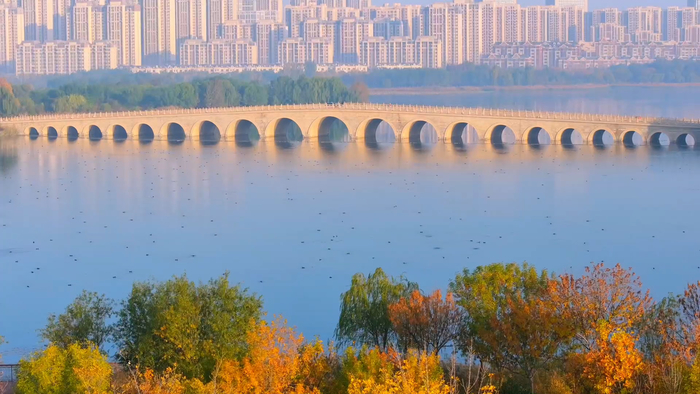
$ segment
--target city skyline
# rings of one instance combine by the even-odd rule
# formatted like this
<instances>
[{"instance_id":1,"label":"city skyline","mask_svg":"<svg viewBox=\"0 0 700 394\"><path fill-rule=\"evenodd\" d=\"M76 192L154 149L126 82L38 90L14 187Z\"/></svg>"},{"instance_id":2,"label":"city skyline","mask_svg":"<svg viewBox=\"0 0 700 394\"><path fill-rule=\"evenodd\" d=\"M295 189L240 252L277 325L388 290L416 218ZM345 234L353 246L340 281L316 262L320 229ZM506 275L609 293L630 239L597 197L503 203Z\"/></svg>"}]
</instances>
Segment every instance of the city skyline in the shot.
<instances>
[{"instance_id":1,"label":"city skyline","mask_svg":"<svg viewBox=\"0 0 700 394\"><path fill-rule=\"evenodd\" d=\"M700 59L700 7L646 7L590 9L588 0L546 0L547 5L526 6L511 0L499 0L475 3L466 0L426 5L372 4L371 0L291 0L291 4L283 5L282 0L82 0L0 0L0 64L4 71L24 75L67 74L76 72L124 67L253 67L276 71L288 65L302 66L310 62L319 65L322 70L361 72L376 68L439 68L467 63L504 67L597 68L620 64L648 63L657 59Z\"/></svg>"}]
</instances>

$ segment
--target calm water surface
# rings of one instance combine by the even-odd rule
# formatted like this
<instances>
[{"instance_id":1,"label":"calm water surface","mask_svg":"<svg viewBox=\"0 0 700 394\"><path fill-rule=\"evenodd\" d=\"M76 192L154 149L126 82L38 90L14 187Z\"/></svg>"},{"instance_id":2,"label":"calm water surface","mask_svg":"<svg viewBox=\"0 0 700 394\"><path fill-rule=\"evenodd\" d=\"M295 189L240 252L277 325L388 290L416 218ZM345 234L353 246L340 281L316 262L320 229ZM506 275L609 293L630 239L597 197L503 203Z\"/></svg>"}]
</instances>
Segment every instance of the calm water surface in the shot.
<instances>
[{"instance_id":1,"label":"calm water surface","mask_svg":"<svg viewBox=\"0 0 700 394\"><path fill-rule=\"evenodd\" d=\"M5 140L0 147L0 333L11 342L3 347L5 361L15 361L29 350L42 346L35 331L44 325L48 313L59 312L84 288L122 299L134 280L163 279L182 273L201 281L230 270L232 278L262 296L269 314L282 314L309 337L330 338L337 319L340 293L348 287L351 275L381 266L394 275L405 274L426 289L444 288L461 268L496 262L527 262L558 272L580 272L587 263L603 261L634 267L656 297L681 290L687 282L700 279L700 213L700 150L692 149L613 146L606 149L514 146L502 151L483 144L462 150L440 143L425 151L399 143L379 152L354 142L334 151L320 149L317 142L304 142L293 149L282 149L269 142L245 149L229 141L210 146L187 142L176 147L159 141L151 144L55 140ZM443 96L375 96L373 101L689 117L700 117L700 93L697 89L627 88L613 90L506 92Z\"/></svg>"}]
</instances>

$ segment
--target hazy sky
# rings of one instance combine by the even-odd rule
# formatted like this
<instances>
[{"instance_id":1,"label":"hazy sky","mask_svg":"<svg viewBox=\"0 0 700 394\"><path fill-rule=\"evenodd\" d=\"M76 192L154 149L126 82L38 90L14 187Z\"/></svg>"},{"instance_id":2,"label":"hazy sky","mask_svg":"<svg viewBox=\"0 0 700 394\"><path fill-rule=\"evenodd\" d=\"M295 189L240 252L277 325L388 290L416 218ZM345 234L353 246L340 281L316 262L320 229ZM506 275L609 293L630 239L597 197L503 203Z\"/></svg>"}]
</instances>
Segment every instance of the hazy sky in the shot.
<instances>
[{"instance_id":1,"label":"hazy sky","mask_svg":"<svg viewBox=\"0 0 700 394\"><path fill-rule=\"evenodd\" d=\"M687 0L614 0L610 1L602 0L589 0L589 9L595 9L613 7L623 9L636 6L656 6L664 8L671 6L687 6ZM404 4L420 4L424 5L442 1L445 2L451 2L451 0L401 0L397 1L387 0L372 0L372 5L380 5L386 3L393 3L398 2ZM544 5L546 0L518 0L518 3L525 6L536 5Z\"/></svg>"}]
</instances>

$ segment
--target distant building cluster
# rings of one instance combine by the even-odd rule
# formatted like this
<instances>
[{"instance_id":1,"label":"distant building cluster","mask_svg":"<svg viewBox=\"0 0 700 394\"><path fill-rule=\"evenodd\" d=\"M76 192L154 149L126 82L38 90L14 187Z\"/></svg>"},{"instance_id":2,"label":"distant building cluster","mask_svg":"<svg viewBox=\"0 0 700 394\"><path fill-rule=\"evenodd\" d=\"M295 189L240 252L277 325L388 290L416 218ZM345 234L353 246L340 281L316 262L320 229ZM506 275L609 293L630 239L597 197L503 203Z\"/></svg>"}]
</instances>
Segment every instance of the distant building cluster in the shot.
<instances>
[{"instance_id":1,"label":"distant building cluster","mask_svg":"<svg viewBox=\"0 0 700 394\"><path fill-rule=\"evenodd\" d=\"M589 11L587 0L546 0L547 5L522 7L513 0L493 0L477 2L459 0L427 6L392 4L373 6L370 0L293 0L285 7L282 0L0 0L0 72L22 75L49 75L125 67L150 71L167 70L263 68L274 69L287 65L317 64L318 69L359 71L380 68L438 68L466 63L484 64L503 67L550 67L572 69L650 62L656 59L698 59L700 55L700 0L689 0L688 7L638 7L622 10L611 8Z\"/></svg>"}]
</instances>

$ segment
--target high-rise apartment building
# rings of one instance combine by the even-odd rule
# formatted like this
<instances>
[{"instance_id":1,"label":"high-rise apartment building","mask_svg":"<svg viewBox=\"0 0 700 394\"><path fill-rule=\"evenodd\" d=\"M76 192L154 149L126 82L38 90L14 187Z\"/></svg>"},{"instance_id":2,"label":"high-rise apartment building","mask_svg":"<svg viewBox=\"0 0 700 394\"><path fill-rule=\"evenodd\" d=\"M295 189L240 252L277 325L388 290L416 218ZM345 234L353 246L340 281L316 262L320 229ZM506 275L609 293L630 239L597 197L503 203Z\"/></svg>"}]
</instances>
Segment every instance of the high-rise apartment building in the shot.
<instances>
[{"instance_id":1,"label":"high-rise apartment building","mask_svg":"<svg viewBox=\"0 0 700 394\"><path fill-rule=\"evenodd\" d=\"M207 12L206 8L207 4L206 0L175 0L175 32L176 40L180 42L186 39L194 39L207 40Z\"/></svg>"},{"instance_id":2,"label":"high-rise apartment building","mask_svg":"<svg viewBox=\"0 0 700 394\"><path fill-rule=\"evenodd\" d=\"M387 43L387 51L388 63L392 65L404 65L415 64L416 45L414 40L409 37L391 37Z\"/></svg>"},{"instance_id":3,"label":"high-rise apartment building","mask_svg":"<svg viewBox=\"0 0 700 394\"><path fill-rule=\"evenodd\" d=\"M460 9L444 3L438 3L424 8L423 17L423 21L425 29L424 35L434 37L442 43L442 64L449 65L462 64L464 57L464 21L465 15Z\"/></svg>"},{"instance_id":4,"label":"high-rise apartment building","mask_svg":"<svg viewBox=\"0 0 700 394\"><path fill-rule=\"evenodd\" d=\"M118 48L108 41L99 41L92 44L91 51L91 70L101 70L114 69L119 66Z\"/></svg>"},{"instance_id":5,"label":"high-rise apartment building","mask_svg":"<svg viewBox=\"0 0 700 394\"><path fill-rule=\"evenodd\" d=\"M175 0L142 0L141 18L142 22L143 56L143 63L149 65L172 64L176 61L177 43L175 9Z\"/></svg>"},{"instance_id":6,"label":"high-rise apartment building","mask_svg":"<svg viewBox=\"0 0 700 394\"><path fill-rule=\"evenodd\" d=\"M521 12L523 18L522 22L524 31L524 41L535 43L539 43L547 41L548 33L548 18L550 7L548 6L533 6L525 8Z\"/></svg>"},{"instance_id":7,"label":"high-rise apartment building","mask_svg":"<svg viewBox=\"0 0 700 394\"><path fill-rule=\"evenodd\" d=\"M106 7L93 0L88 2L78 2L72 7L71 18L74 22L72 30L72 40L91 43L98 41L106 40Z\"/></svg>"},{"instance_id":8,"label":"high-rise apartment building","mask_svg":"<svg viewBox=\"0 0 700 394\"><path fill-rule=\"evenodd\" d=\"M583 10L583 12L588 12L588 0L546 0L546 5L556 6L563 7L577 7Z\"/></svg>"},{"instance_id":9,"label":"high-rise apartment building","mask_svg":"<svg viewBox=\"0 0 700 394\"><path fill-rule=\"evenodd\" d=\"M34 41L27 41L17 46L16 75L64 75L91 70L91 60L92 52L90 43L81 43L73 41L53 41L42 43Z\"/></svg>"},{"instance_id":10,"label":"high-rise apartment building","mask_svg":"<svg viewBox=\"0 0 700 394\"><path fill-rule=\"evenodd\" d=\"M286 27L284 24L271 20L257 22L254 27L254 40L258 48L258 64L263 65L273 65L278 63L278 44L286 38Z\"/></svg>"},{"instance_id":11,"label":"high-rise apartment building","mask_svg":"<svg viewBox=\"0 0 700 394\"><path fill-rule=\"evenodd\" d=\"M695 10L700 10L700 0L688 0L687 4L688 6L689 7L697 9Z\"/></svg>"},{"instance_id":12,"label":"high-rise apartment building","mask_svg":"<svg viewBox=\"0 0 700 394\"><path fill-rule=\"evenodd\" d=\"M359 20L352 18L345 18L336 22L335 52L336 63L353 64L358 62L358 57L360 48L360 44L363 40L374 36L373 31L373 25L370 21L364 20Z\"/></svg>"},{"instance_id":13,"label":"high-rise apartment building","mask_svg":"<svg viewBox=\"0 0 700 394\"><path fill-rule=\"evenodd\" d=\"M25 39L31 41L48 41L54 39L54 1L50 0L24 0L22 4L25 22Z\"/></svg>"},{"instance_id":14,"label":"high-rise apartment building","mask_svg":"<svg viewBox=\"0 0 700 394\"><path fill-rule=\"evenodd\" d=\"M239 0L238 19L253 23L259 21L270 20L279 23L284 23L284 9L283 0Z\"/></svg>"},{"instance_id":15,"label":"high-rise apartment building","mask_svg":"<svg viewBox=\"0 0 700 394\"><path fill-rule=\"evenodd\" d=\"M304 64L306 61L306 46L304 40L298 37L296 38L288 38L279 43L278 56L279 61L284 64Z\"/></svg>"},{"instance_id":16,"label":"high-rise apartment building","mask_svg":"<svg viewBox=\"0 0 700 394\"><path fill-rule=\"evenodd\" d=\"M222 15L223 22L234 21L239 19L239 0L222 0L223 6L223 17Z\"/></svg>"},{"instance_id":17,"label":"high-rise apartment building","mask_svg":"<svg viewBox=\"0 0 700 394\"><path fill-rule=\"evenodd\" d=\"M54 9L53 22L54 30L53 39L58 40L68 40L72 35L71 29L72 25L70 18L71 14L70 9L71 11L72 0L47 0L54 2L53 11Z\"/></svg>"},{"instance_id":18,"label":"high-rise apartment building","mask_svg":"<svg viewBox=\"0 0 700 394\"><path fill-rule=\"evenodd\" d=\"M0 3L0 72L14 72L17 53L17 46L24 41L25 36L24 17L23 10L15 4L5 3Z\"/></svg>"},{"instance_id":19,"label":"high-rise apartment building","mask_svg":"<svg viewBox=\"0 0 700 394\"><path fill-rule=\"evenodd\" d=\"M235 20L237 21L229 21L225 22L222 26L222 39L232 41L241 39L245 39L252 40L254 35L254 29L255 25L251 23Z\"/></svg>"},{"instance_id":20,"label":"high-rise apartment building","mask_svg":"<svg viewBox=\"0 0 700 394\"><path fill-rule=\"evenodd\" d=\"M220 36L220 27L224 20L224 0L206 0L207 4L206 9L207 10L206 19L207 37L211 40L218 39Z\"/></svg>"},{"instance_id":21,"label":"high-rise apartment building","mask_svg":"<svg viewBox=\"0 0 700 394\"><path fill-rule=\"evenodd\" d=\"M661 8L657 7L635 7L627 10L623 15L623 23L626 23L628 31L633 42L656 42L661 41L662 37L663 14Z\"/></svg>"},{"instance_id":22,"label":"high-rise apartment building","mask_svg":"<svg viewBox=\"0 0 700 394\"><path fill-rule=\"evenodd\" d=\"M365 65L370 68L374 68L378 66L388 64L388 49L387 40L382 37L370 37L360 42L359 64Z\"/></svg>"},{"instance_id":23,"label":"high-rise apartment building","mask_svg":"<svg viewBox=\"0 0 700 394\"><path fill-rule=\"evenodd\" d=\"M415 42L415 49L416 51L415 62L424 68L440 68L443 66L442 61L442 43L434 37L421 36Z\"/></svg>"},{"instance_id":24,"label":"high-rise apartment building","mask_svg":"<svg viewBox=\"0 0 700 394\"><path fill-rule=\"evenodd\" d=\"M331 38L313 38L309 40L305 40L306 46L306 50L307 62L312 62L316 64L332 64L334 57L334 44Z\"/></svg>"},{"instance_id":25,"label":"high-rise apartment building","mask_svg":"<svg viewBox=\"0 0 700 394\"><path fill-rule=\"evenodd\" d=\"M127 1L112 0L106 7L106 20L107 40L117 47L118 53L119 64L127 66L139 66L142 64L141 11L141 6Z\"/></svg>"}]
</instances>

